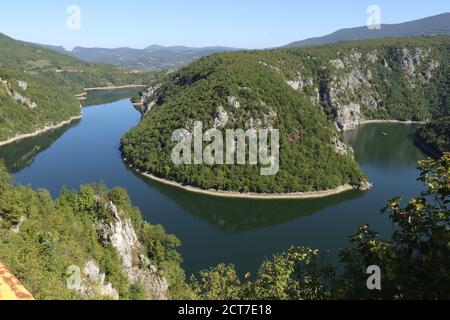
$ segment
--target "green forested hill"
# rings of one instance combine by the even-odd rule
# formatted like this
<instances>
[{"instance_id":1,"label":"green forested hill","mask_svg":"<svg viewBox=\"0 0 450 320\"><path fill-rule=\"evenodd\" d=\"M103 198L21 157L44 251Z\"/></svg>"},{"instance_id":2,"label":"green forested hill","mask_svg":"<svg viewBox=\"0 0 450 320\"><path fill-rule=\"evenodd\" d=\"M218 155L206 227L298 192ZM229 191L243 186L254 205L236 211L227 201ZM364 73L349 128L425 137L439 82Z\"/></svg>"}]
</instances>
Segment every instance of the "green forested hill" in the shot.
<instances>
[{"instance_id":1,"label":"green forested hill","mask_svg":"<svg viewBox=\"0 0 450 320\"><path fill-rule=\"evenodd\" d=\"M80 103L74 98L75 94L83 93L85 87L97 87L104 86L149 83L155 74L150 73L143 73L135 74L127 70L107 65L93 64L86 63L66 55L59 53L34 45L12 39L0 33L0 142L20 134L31 133L50 124L58 123L80 114Z\"/></svg>"},{"instance_id":2,"label":"green forested hill","mask_svg":"<svg viewBox=\"0 0 450 320\"><path fill-rule=\"evenodd\" d=\"M123 137L122 146L124 157L138 168L158 176L201 188L245 192L274 193L315 191L333 188L347 183L356 184L364 177L348 148L342 144L340 130L351 129L364 121L373 119L426 120L443 115L448 109L448 93L450 37L434 37L430 38L395 39L345 43L320 47L296 49L285 49L219 54L207 57L167 77L160 86L153 86L139 96L147 112L140 125ZM281 134L281 156L280 171L276 176L262 177L257 167L245 166L174 166L171 160L171 150L175 144L171 142L171 133L178 128L193 128L193 121L202 121L209 128L224 119L228 120L224 128L242 129L271 127L279 129Z\"/></svg>"},{"instance_id":3,"label":"green forested hill","mask_svg":"<svg viewBox=\"0 0 450 320\"><path fill-rule=\"evenodd\" d=\"M423 127L418 130L416 137L417 143L429 153L435 156L439 157L443 154L450 151L450 116L446 116L435 120L427 124Z\"/></svg>"},{"instance_id":4,"label":"green forested hill","mask_svg":"<svg viewBox=\"0 0 450 320\"><path fill-rule=\"evenodd\" d=\"M125 190L117 188L108 191L104 185L82 186L79 192L64 190L55 201L47 190L34 191L29 187L11 185L11 178L0 161L0 259L28 289L36 299L42 300L61 299L146 299L185 298L189 292L184 281L184 272L181 267L181 258L176 249L181 244L175 236L166 234L163 227L150 224L144 221L138 208L133 206Z\"/></svg>"}]
</instances>

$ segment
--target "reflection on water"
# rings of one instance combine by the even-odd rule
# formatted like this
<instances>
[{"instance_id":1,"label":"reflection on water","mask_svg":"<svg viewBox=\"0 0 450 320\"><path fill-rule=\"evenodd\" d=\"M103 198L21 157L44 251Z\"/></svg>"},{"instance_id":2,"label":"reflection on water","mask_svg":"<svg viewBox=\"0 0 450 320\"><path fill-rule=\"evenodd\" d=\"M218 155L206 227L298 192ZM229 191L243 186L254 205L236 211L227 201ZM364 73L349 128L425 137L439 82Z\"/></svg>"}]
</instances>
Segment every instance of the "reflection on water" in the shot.
<instances>
[{"instance_id":1,"label":"reflection on water","mask_svg":"<svg viewBox=\"0 0 450 320\"><path fill-rule=\"evenodd\" d=\"M186 211L213 226L223 231L231 233L236 232L243 232L251 230L283 224L315 213L327 207L331 207L343 202L355 199L364 195L364 192L349 192L334 196L321 199L299 200L263 200L220 198L194 193L189 193L179 188L159 183L138 174L133 171L133 174L151 187L157 190L174 201Z\"/></svg>"},{"instance_id":2,"label":"reflection on water","mask_svg":"<svg viewBox=\"0 0 450 320\"><path fill-rule=\"evenodd\" d=\"M46 132L38 136L7 145L0 148L0 159L2 159L9 172L14 173L18 172L31 165L39 153L43 152L46 150L67 131L77 125L81 120L76 120L67 126Z\"/></svg>"},{"instance_id":3,"label":"reflection on water","mask_svg":"<svg viewBox=\"0 0 450 320\"><path fill-rule=\"evenodd\" d=\"M83 106L86 107L98 105L111 103L125 99L128 99L133 96L143 88L121 88L123 89L105 90L94 90L88 92L87 99L83 101Z\"/></svg>"},{"instance_id":4,"label":"reflection on water","mask_svg":"<svg viewBox=\"0 0 450 320\"><path fill-rule=\"evenodd\" d=\"M189 274L222 262L235 264L240 272L254 272L265 257L284 251L293 245L306 246L332 251L331 260L336 263L339 249L348 245L348 238L359 225L368 224L385 236L392 234L392 227L386 216L380 216L380 209L386 200L400 195L407 199L419 194L423 187L417 180L418 174L416 162L425 156L414 146L411 136L415 130L414 126L383 124L366 125L346 134L347 138L353 145L356 158L375 186L367 193L351 192L322 199L306 200L255 200L223 199L190 193L170 186L160 184L137 175L126 167L119 155L120 138L139 122L140 116L127 99L84 109L83 120L78 124L63 130L60 134L44 139L47 143L28 140L0 149L0 156L6 159L17 183L30 184L35 188L48 188L55 197L63 186L74 189L85 183L102 181L110 187L121 186L127 189L134 204L138 206L147 220L164 226L168 232L176 234L182 243L181 253L184 259L184 266ZM104 101L96 98L97 103Z\"/></svg>"},{"instance_id":5,"label":"reflection on water","mask_svg":"<svg viewBox=\"0 0 450 320\"><path fill-rule=\"evenodd\" d=\"M345 133L345 137L355 150L355 157L359 164L364 165L381 166L387 170L400 170L403 168L409 168L417 165L417 160L423 158L423 153L413 145L414 135L420 125L413 125L385 123L381 124L367 124L362 126L356 130L349 131Z\"/></svg>"}]
</instances>

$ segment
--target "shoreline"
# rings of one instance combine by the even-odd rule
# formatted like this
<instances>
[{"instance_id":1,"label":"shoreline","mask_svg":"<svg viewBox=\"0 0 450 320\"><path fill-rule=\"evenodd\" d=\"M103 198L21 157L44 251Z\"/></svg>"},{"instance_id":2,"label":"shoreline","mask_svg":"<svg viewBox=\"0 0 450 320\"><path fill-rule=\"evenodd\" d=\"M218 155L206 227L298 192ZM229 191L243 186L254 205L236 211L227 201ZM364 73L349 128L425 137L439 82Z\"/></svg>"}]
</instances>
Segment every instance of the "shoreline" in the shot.
<instances>
[{"instance_id":1,"label":"shoreline","mask_svg":"<svg viewBox=\"0 0 450 320\"><path fill-rule=\"evenodd\" d=\"M436 159L440 159L441 157L442 156L438 152L428 145L420 138L417 136L414 137L414 142L417 147L425 154L431 157Z\"/></svg>"},{"instance_id":2,"label":"shoreline","mask_svg":"<svg viewBox=\"0 0 450 320\"><path fill-rule=\"evenodd\" d=\"M118 86L100 87L84 88L85 91L94 91L99 90L97 91L104 90L113 90L118 89L135 88L146 87L146 85L141 85L133 84L131 85Z\"/></svg>"},{"instance_id":3,"label":"shoreline","mask_svg":"<svg viewBox=\"0 0 450 320\"><path fill-rule=\"evenodd\" d=\"M263 200L286 200L290 199L294 200L315 199L327 197L351 191L355 191L355 187L348 184L333 189L321 191L309 192L288 193L284 194L268 194L246 193L242 193L229 191L207 190L179 183L178 182L160 178L150 173L141 171L133 166L124 158L122 158L125 164L136 173L150 179L151 180L189 192L220 198L248 199ZM359 123L357 127L366 124L379 124L386 123L410 125L415 124L426 124L426 121L410 121L388 120L366 120ZM143 104L133 103L134 107L138 107ZM348 132L355 129L349 129Z\"/></svg>"},{"instance_id":4,"label":"shoreline","mask_svg":"<svg viewBox=\"0 0 450 320\"><path fill-rule=\"evenodd\" d=\"M189 192L219 198L247 199L262 200L298 200L315 199L327 197L351 191L355 191L354 187L348 184L341 186L337 188L328 190L311 192L304 192L280 194L267 194L247 193L243 193L228 191L206 190L196 187L186 185L173 181L157 177L149 173L143 172L129 164L126 160L122 159L128 167L137 173L151 180Z\"/></svg>"},{"instance_id":5,"label":"shoreline","mask_svg":"<svg viewBox=\"0 0 450 320\"><path fill-rule=\"evenodd\" d=\"M390 120L365 120L359 123L361 124L358 125L371 124L380 124L384 123L401 124L409 125L416 124L426 124L429 122L423 121L415 121L407 120L409 121Z\"/></svg>"},{"instance_id":6,"label":"shoreline","mask_svg":"<svg viewBox=\"0 0 450 320\"><path fill-rule=\"evenodd\" d=\"M0 147L16 142L30 138L38 136L52 130L58 129L70 124L75 121L78 120L82 119L82 115L78 115L80 116L74 116L66 120L55 125L48 125L43 128L31 133L24 134L18 135L14 137L4 141L0 141Z\"/></svg>"}]
</instances>

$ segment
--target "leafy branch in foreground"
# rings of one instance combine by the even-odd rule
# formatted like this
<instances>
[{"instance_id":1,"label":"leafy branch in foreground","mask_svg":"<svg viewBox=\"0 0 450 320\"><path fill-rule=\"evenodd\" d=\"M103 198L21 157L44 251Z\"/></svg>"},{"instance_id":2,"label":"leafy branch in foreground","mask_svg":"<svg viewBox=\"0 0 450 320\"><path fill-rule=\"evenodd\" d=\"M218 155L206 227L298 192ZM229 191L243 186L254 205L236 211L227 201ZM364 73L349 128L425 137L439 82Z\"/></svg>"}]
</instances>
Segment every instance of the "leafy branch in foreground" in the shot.
<instances>
[{"instance_id":1,"label":"leafy branch in foreground","mask_svg":"<svg viewBox=\"0 0 450 320\"><path fill-rule=\"evenodd\" d=\"M450 224L448 204L450 203L450 153L445 153L439 161L427 160L420 162L421 175L419 179L428 187L419 197L412 199L403 207L400 198L391 199L382 210L382 214L388 214L395 230L390 240L381 239L378 233L372 231L368 225L360 227L351 239L352 247L341 252L341 259L345 269L341 275L326 261L326 257L317 250L302 248L292 248L286 253L276 255L271 259L265 261L254 279L248 274L243 282L238 277L234 266L220 265L209 270L201 272L199 278L193 278L190 283L198 296L204 299L265 299L274 300L283 299L291 300L316 299L450 299L450 276L448 267L450 259ZM373 265L380 267L382 274L382 290L369 291L367 287L367 268Z\"/></svg>"}]
</instances>

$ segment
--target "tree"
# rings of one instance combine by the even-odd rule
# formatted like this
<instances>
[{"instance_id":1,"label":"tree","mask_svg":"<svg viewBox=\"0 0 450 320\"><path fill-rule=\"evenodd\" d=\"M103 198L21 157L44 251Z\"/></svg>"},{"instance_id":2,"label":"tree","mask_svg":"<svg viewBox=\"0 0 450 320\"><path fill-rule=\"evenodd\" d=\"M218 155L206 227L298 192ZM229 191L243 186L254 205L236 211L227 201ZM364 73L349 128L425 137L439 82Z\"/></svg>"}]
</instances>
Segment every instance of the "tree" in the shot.
<instances>
[{"instance_id":1,"label":"tree","mask_svg":"<svg viewBox=\"0 0 450 320\"><path fill-rule=\"evenodd\" d=\"M12 180L11 176L8 173L6 168L1 160L0 161L0 192L2 192L7 188L11 186Z\"/></svg>"},{"instance_id":2,"label":"tree","mask_svg":"<svg viewBox=\"0 0 450 320\"><path fill-rule=\"evenodd\" d=\"M353 246L342 251L341 258L345 268L343 274L337 277L335 269L326 261L326 257L317 250L305 248L292 248L286 253L276 255L263 263L255 279L247 275L243 283L239 278L234 267L222 265L200 273L200 279L193 278L192 285L198 296L204 299L308 300L331 299L450 299L450 223L448 205L450 201L450 153L446 153L438 162L430 159L420 163L421 174L419 180L425 183L427 189L418 197L411 200L406 206L402 207L400 198L391 199L382 210L383 214L389 214L390 219L395 226L395 231L390 240L384 240L367 225L360 227L351 239ZM369 290L367 286L367 269L372 266L380 267L382 275L382 290Z\"/></svg>"},{"instance_id":3,"label":"tree","mask_svg":"<svg viewBox=\"0 0 450 320\"><path fill-rule=\"evenodd\" d=\"M242 292L243 288L241 282L234 266L232 265L219 264L219 265L204 271L200 272L200 278L198 279L192 276L191 285L194 291L201 299L208 300L238 300L243 299Z\"/></svg>"},{"instance_id":4,"label":"tree","mask_svg":"<svg viewBox=\"0 0 450 320\"><path fill-rule=\"evenodd\" d=\"M418 179L426 184L427 190L403 207L400 198L395 198L389 201L382 212L388 214L396 229L391 240L381 240L378 234L370 230L369 226L361 227L352 239L355 246L342 252L342 260L347 266L342 285L347 297L352 298L414 299L450 299L450 271L449 267L450 255L450 218L448 205L450 201L450 153L445 153L439 161L429 160L420 162L421 177ZM375 292L368 291L364 280L366 268L371 265L377 265L382 269L383 287L381 291Z\"/></svg>"}]
</instances>

